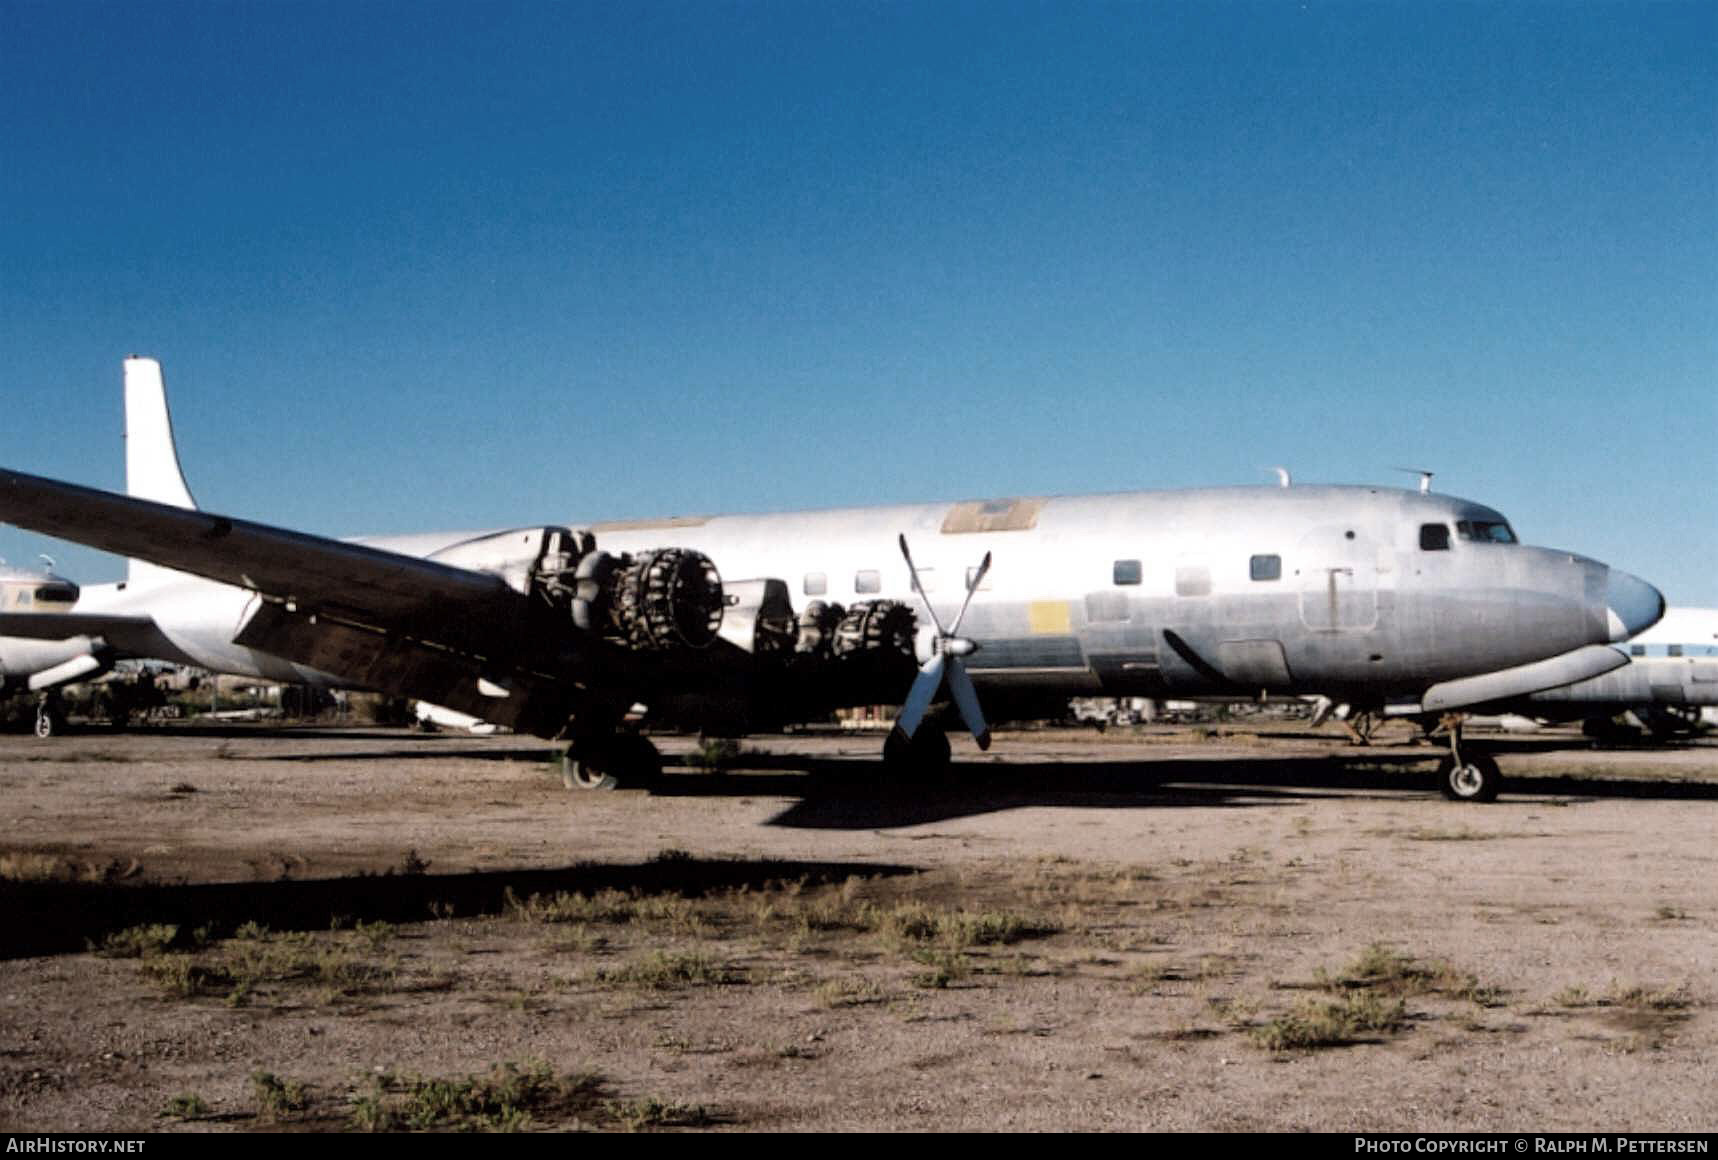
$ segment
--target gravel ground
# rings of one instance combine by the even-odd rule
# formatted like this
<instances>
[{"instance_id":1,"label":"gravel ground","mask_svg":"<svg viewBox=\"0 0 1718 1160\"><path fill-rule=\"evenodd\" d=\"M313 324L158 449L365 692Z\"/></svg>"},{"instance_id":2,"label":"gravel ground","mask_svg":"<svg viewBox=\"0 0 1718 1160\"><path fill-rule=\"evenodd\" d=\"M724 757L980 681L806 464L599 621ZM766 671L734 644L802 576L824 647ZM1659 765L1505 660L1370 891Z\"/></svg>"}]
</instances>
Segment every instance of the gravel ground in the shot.
<instances>
[{"instance_id":1,"label":"gravel ground","mask_svg":"<svg viewBox=\"0 0 1718 1160\"><path fill-rule=\"evenodd\" d=\"M1718 1127L1717 740L1660 749L1595 750L1572 732L1487 737L1512 781L1495 806L1451 805L1425 788L1438 752L1390 734L1366 749L1290 726L1003 734L990 755L958 742L953 775L928 787L880 783L874 736L753 738L720 776L685 769L691 739L659 739L672 769L656 792L568 793L533 740L357 730L195 730L0 738L0 914L0 1129L97 1131L506 1127L674 1130L1415 1130L1708 1131Z\"/></svg>"}]
</instances>

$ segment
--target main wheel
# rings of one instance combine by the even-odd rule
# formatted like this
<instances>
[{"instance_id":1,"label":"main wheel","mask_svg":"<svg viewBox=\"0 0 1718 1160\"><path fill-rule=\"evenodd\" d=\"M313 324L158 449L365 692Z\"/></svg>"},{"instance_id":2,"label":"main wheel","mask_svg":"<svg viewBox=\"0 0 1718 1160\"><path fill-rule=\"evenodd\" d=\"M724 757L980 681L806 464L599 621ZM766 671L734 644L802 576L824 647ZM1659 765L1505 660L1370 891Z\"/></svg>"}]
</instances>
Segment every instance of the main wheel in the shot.
<instances>
[{"instance_id":1,"label":"main wheel","mask_svg":"<svg viewBox=\"0 0 1718 1160\"><path fill-rule=\"evenodd\" d=\"M1454 756L1446 754L1439 764L1437 777L1439 789L1445 797L1455 801L1492 802L1497 798L1502 784L1502 776L1496 761L1484 752L1469 750L1458 763Z\"/></svg>"},{"instance_id":2,"label":"main wheel","mask_svg":"<svg viewBox=\"0 0 1718 1160\"><path fill-rule=\"evenodd\" d=\"M45 706L38 709L34 726L34 733L39 738L48 739L64 731L65 723L64 717Z\"/></svg>"},{"instance_id":3,"label":"main wheel","mask_svg":"<svg viewBox=\"0 0 1718 1160\"><path fill-rule=\"evenodd\" d=\"M889 774L920 779L938 778L948 771L951 761L951 745L943 729L924 724L910 739L899 729L891 730L883 750L883 765Z\"/></svg>"},{"instance_id":4,"label":"main wheel","mask_svg":"<svg viewBox=\"0 0 1718 1160\"><path fill-rule=\"evenodd\" d=\"M654 784L661 775L661 759L656 747L645 738L636 734L621 734L605 738L585 740L570 746L560 759L563 784L566 788L585 790L611 790L626 787L645 788Z\"/></svg>"}]
</instances>

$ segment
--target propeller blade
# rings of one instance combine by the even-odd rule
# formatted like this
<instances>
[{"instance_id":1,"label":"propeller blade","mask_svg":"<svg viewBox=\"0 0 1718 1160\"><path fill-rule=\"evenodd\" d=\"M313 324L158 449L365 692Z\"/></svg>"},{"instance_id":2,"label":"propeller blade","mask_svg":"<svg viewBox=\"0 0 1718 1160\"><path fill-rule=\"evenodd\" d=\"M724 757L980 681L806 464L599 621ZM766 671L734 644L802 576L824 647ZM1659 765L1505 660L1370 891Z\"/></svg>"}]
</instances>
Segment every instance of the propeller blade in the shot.
<instances>
[{"instance_id":1,"label":"propeller blade","mask_svg":"<svg viewBox=\"0 0 1718 1160\"><path fill-rule=\"evenodd\" d=\"M916 731L942 683L945 656L939 652L924 664L916 677L895 726L910 739Z\"/></svg>"},{"instance_id":2,"label":"propeller blade","mask_svg":"<svg viewBox=\"0 0 1718 1160\"><path fill-rule=\"evenodd\" d=\"M918 593L930 616L939 638L947 635L928 596L923 589L917 568L910 554L904 533L897 536L900 548L909 569L913 589Z\"/></svg>"},{"instance_id":3,"label":"propeller blade","mask_svg":"<svg viewBox=\"0 0 1718 1160\"><path fill-rule=\"evenodd\" d=\"M951 658L948 663L947 674L948 683L960 715L981 750L988 750L991 739L990 732L983 716L975 690L959 658Z\"/></svg>"},{"instance_id":4,"label":"propeller blade","mask_svg":"<svg viewBox=\"0 0 1718 1160\"><path fill-rule=\"evenodd\" d=\"M986 555L968 585L966 596L960 610L948 635L957 635L975 593L990 568L992 557L991 553L987 551Z\"/></svg>"}]
</instances>

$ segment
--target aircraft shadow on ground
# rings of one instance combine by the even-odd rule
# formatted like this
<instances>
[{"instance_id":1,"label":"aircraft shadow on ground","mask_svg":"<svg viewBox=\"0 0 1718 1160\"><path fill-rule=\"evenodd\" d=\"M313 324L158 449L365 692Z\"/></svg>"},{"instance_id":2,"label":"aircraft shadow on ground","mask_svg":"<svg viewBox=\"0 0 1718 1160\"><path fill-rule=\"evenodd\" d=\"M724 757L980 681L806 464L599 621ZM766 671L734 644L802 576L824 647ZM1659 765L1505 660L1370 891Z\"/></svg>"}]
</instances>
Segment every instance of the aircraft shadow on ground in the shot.
<instances>
[{"instance_id":1,"label":"aircraft shadow on ground","mask_svg":"<svg viewBox=\"0 0 1718 1160\"><path fill-rule=\"evenodd\" d=\"M747 755L744 769L717 776L668 776L653 792L664 795L793 796L801 799L770 821L769 825L808 829L887 829L1029 807L1125 809L1226 808L1246 809L1328 798L1331 791L1420 788L1411 770L1426 763L1419 755L1369 756L1366 763L1396 770L1360 769L1323 757L1276 760L1155 760L1091 762L956 760L946 776L919 783L887 776L875 758L842 759L771 756L760 759Z\"/></svg>"},{"instance_id":2,"label":"aircraft shadow on ground","mask_svg":"<svg viewBox=\"0 0 1718 1160\"><path fill-rule=\"evenodd\" d=\"M383 740L408 744L434 743L447 740L443 734L420 733L389 726L325 726L288 723L266 724L235 722L230 724L150 722L117 729L100 723L74 723L63 736L69 740L114 739L128 737L164 737L221 740ZM26 727L12 731L21 736L30 732Z\"/></svg>"},{"instance_id":3,"label":"aircraft shadow on ground","mask_svg":"<svg viewBox=\"0 0 1718 1160\"><path fill-rule=\"evenodd\" d=\"M238 760L292 763L409 761L452 759L543 764L555 759L564 747L548 741L526 748L502 748L465 745L455 745L434 749L415 748L408 751L390 748L359 751L306 751L276 754L264 753L239 755Z\"/></svg>"},{"instance_id":4,"label":"aircraft shadow on ground","mask_svg":"<svg viewBox=\"0 0 1718 1160\"><path fill-rule=\"evenodd\" d=\"M1392 792L1425 797L1436 793L1432 775L1440 752L1419 748L1393 752L1370 749L1316 756L1078 762L957 760L946 777L921 783L887 779L876 759L811 758L792 755L746 755L743 768L719 776L669 774L653 792L665 796L789 796L801 799L770 821L771 825L811 829L877 829L915 825L1017 808L1054 807L1127 809L1258 808ZM1661 779L1558 776L1509 777L1506 751L1504 799L1554 797L1718 801L1718 784ZM1486 807L1451 804L1450 809Z\"/></svg>"},{"instance_id":5,"label":"aircraft shadow on ground","mask_svg":"<svg viewBox=\"0 0 1718 1160\"><path fill-rule=\"evenodd\" d=\"M888 877L919 872L916 867L890 864L754 859L738 860L673 857L637 864L578 864L561 869L450 874L406 873L321 879L205 884L0 882L0 910L9 920L0 936L0 960L80 952L99 946L109 933L143 925L174 924L186 933L205 928L211 937L225 937L252 921L272 930L327 930L336 922L417 922L439 917L472 917L505 913L513 899L562 892L589 894L604 890L693 897L725 889L762 889L775 882L840 883L851 877Z\"/></svg>"}]
</instances>

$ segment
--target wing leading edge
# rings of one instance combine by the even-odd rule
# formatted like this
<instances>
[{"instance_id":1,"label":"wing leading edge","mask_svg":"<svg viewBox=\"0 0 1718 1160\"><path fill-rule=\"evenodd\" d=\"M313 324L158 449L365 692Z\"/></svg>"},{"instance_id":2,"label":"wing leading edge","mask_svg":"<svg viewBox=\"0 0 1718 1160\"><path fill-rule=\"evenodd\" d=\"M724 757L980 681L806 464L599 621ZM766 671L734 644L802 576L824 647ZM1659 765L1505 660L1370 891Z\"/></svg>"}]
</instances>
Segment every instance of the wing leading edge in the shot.
<instances>
[{"instance_id":1,"label":"wing leading edge","mask_svg":"<svg viewBox=\"0 0 1718 1160\"><path fill-rule=\"evenodd\" d=\"M0 519L27 529L150 562L251 591L309 612L324 612L373 629L422 631L436 622L449 626L463 619L516 615L526 598L495 574L221 515L176 507L0 468ZM435 635L461 636L456 630Z\"/></svg>"},{"instance_id":2,"label":"wing leading edge","mask_svg":"<svg viewBox=\"0 0 1718 1160\"><path fill-rule=\"evenodd\" d=\"M508 580L521 581L518 554L542 550L543 533L509 533L452 546L448 553L462 562L499 567L490 571L307 534L0 469L0 520L257 593L262 598L232 642L317 669L353 686L433 701L518 729L552 737L564 724L577 696L569 683L572 658L545 632L531 598Z\"/></svg>"}]
</instances>

